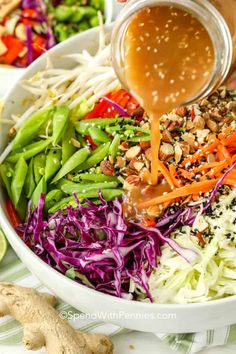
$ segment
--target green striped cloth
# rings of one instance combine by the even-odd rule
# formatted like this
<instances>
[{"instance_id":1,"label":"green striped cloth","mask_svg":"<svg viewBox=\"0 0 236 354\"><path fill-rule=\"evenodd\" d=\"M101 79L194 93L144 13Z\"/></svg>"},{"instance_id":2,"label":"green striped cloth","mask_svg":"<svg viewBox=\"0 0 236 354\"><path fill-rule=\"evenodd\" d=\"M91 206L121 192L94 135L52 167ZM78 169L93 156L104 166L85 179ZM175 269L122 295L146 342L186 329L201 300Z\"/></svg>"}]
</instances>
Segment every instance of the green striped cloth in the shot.
<instances>
[{"instance_id":1,"label":"green striped cloth","mask_svg":"<svg viewBox=\"0 0 236 354\"><path fill-rule=\"evenodd\" d=\"M187 354L195 353L205 348L215 346L233 343L236 343L236 325L200 333L172 335L164 334L156 334L159 338L165 342L172 349ZM34 288L40 291L47 291L47 289L40 283L38 279L31 274L17 257L13 251L9 249L6 256L0 266L0 281L14 282L19 285ZM9 317L0 318L0 345L15 345L21 343L22 335L22 327L16 321ZM117 326L85 318L77 320L71 320L70 322L75 328L96 333L97 332L103 333L112 336L123 333L128 331ZM78 311L59 300L57 308L59 312L70 312L72 314L78 314Z\"/></svg>"}]
</instances>

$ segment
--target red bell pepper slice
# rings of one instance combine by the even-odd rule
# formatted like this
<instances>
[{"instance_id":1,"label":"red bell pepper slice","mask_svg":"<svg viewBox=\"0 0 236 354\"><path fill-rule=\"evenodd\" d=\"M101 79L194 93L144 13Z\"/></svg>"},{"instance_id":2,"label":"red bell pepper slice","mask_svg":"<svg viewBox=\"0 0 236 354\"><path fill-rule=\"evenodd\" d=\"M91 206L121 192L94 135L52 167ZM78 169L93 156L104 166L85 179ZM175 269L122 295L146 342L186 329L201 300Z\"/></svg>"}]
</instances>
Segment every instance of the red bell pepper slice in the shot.
<instances>
[{"instance_id":1,"label":"red bell pepper slice","mask_svg":"<svg viewBox=\"0 0 236 354\"><path fill-rule=\"evenodd\" d=\"M20 219L17 213L14 208L14 207L10 199L7 199L6 204L6 208L8 216L10 219L10 221L14 229L20 224Z\"/></svg>"},{"instance_id":2,"label":"red bell pepper slice","mask_svg":"<svg viewBox=\"0 0 236 354\"><path fill-rule=\"evenodd\" d=\"M21 14L24 17L21 20L21 22L25 24L25 25L29 25L33 26L37 24L37 21L33 21L32 19L37 18L38 15L36 10L35 9L27 8L23 10ZM31 19L27 19L28 16Z\"/></svg>"},{"instance_id":3,"label":"red bell pepper slice","mask_svg":"<svg viewBox=\"0 0 236 354\"><path fill-rule=\"evenodd\" d=\"M0 62L9 65L13 64L14 62L18 57L21 52L24 48L24 43L18 39L13 36L7 35L9 36L2 37L2 40L8 50L4 55L0 56Z\"/></svg>"},{"instance_id":4,"label":"red bell pepper slice","mask_svg":"<svg viewBox=\"0 0 236 354\"><path fill-rule=\"evenodd\" d=\"M37 57L41 55L45 52L46 48L45 50L45 44L46 40L41 36L37 35L37 37L36 35L33 41L33 49L36 56Z\"/></svg>"}]
</instances>

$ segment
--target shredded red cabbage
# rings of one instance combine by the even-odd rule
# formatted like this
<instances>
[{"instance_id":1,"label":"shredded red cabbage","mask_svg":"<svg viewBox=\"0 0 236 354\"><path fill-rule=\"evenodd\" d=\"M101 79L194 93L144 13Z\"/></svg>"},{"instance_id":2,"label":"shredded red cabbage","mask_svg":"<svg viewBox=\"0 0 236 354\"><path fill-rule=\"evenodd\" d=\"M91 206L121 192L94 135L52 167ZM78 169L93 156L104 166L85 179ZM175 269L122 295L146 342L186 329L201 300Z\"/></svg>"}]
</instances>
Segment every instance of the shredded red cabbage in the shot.
<instances>
[{"instance_id":1,"label":"shredded red cabbage","mask_svg":"<svg viewBox=\"0 0 236 354\"><path fill-rule=\"evenodd\" d=\"M56 45L56 42L54 34L51 28L49 26L46 34L46 49L49 49Z\"/></svg>"},{"instance_id":2,"label":"shredded red cabbage","mask_svg":"<svg viewBox=\"0 0 236 354\"><path fill-rule=\"evenodd\" d=\"M120 115L120 116L124 117L128 117L129 115L127 111L121 106L112 100L107 97L104 96L103 99L104 100L110 104Z\"/></svg>"},{"instance_id":3,"label":"shredded red cabbage","mask_svg":"<svg viewBox=\"0 0 236 354\"><path fill-rule=\"evenodd\" d=\"M76 208L69 207L52 215L47 219L43 219L43 210L45 197L42 193L38 207L35 211L30 210L26 224L18 230L26 244L30 246L34 252L48 264L64 274L71 268L86 277L94 288L102 292L125 298L133 298L135 294L129 293L129 288L131 279L142 287L152 302L152 298L149 290L148 279L152 271L157 265L157 256L161 255L160 248L162 244L162 240L155 232L140 228L134 224L127 225L122 213L122 206L120 201L116 199L108 203L100 195L101 205L96 205L87 199L87 206L82 206L75 195L78 204Z\"/></svg>"},{"instance_id":4,"label":"shredded red cabbage","mask_svg":"<svg viewBox=\"0 0 236 354\"><path fill-rule=\"evenodd\" d=\"M32 36L33 35L32 30L32 26L30 25L26 25L26 38L27 54L27 61L29 66L33 61L34 59L33 49Z\"/></svg>"},{"instance_id":5,"label":"shredded red cabbage","mask_svg":"<svg viewBox=\"0 0 236 354\"><path fill-rule=\"evenodd\" d=\"M36 8L40 7L40 3L39 0L22 0L21 3L21 8L24 9L30 8L33 9L38 9Z\"/></svg>"}]
</instances>

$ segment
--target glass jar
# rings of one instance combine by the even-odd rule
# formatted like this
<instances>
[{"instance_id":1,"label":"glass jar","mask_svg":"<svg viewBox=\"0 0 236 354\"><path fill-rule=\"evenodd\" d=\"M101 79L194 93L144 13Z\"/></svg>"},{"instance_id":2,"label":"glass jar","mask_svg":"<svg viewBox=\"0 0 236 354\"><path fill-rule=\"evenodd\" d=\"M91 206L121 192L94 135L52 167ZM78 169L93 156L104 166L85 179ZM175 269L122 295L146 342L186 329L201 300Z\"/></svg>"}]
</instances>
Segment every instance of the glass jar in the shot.
<instances>
[{"instance_id":1,"label":"glass jar","mask_svg":"<svg viewBox=\"0 0 236 354\"><path fill-rule=\"evenodd\" d=\"M199 91L197 95L187 102L181 103L184 105L190 104L194 101L207 96L223 83L226 79L234 65L236 60L236 20L235 16L236 10L236 0L214 0L210 1L206 0L131 0L124 8L117 19L112 36L112 51L113 65L119 79L124 87L136 96L132 89L128 84L126 80L125 69L125 38L127 30L134 16L140 11L148 7L163 6L171 6L179 8L193 15L207 30L211 38L214 47L215 57L214 69L208 83Z\"/></svg>"}]
</instances>

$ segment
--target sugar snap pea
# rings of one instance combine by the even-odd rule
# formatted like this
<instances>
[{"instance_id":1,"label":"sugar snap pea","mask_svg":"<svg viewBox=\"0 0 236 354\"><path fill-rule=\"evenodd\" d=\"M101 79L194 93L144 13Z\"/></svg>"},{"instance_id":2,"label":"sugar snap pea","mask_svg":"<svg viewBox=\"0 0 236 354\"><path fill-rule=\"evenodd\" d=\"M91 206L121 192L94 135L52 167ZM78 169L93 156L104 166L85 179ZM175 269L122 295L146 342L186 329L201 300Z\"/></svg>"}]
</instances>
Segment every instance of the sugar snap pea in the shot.
<instances>
[{"instance_id":1,"label":"sugar snap pea","mask_svg":"<svg viewBox=\"0 0 236 354\"><path fill-rule=\"evenodd\" d=\"M114 159L117 155L119 146L120 146L121 138L120 140L120 136L118 133L114 138L109 148L109 155L111 155Z\"/></svg>"},{"instance_id":2,"label":"sugar snap pea","mask_svg":"<svg viewBox=\"0 0 236 354\"><path fill-rule=\"evenodd\" d=\"M53 189L55 190L52 190L48 193L47 194L45 200L45 206L44 206L46 211L47 211L53 207L56 204L63 198L63 193L62 191L58 189Z\"/></svg>"},{"instance_id":3,"label":"sugar snap pea","mask_svg":"<svg viewBox=\"0 0 236 354\"><path fill-rule=\"evenodd\" d=\"M133 123L133 119L129 118L94 118L96 119L92 119L82 120L76 123L75 126L76 131L81 134L84 135L88 134L88 129L91 127L96 126L101 128L105 128L107 126L116 125L120 123L124 124L127 123Z\"/></svg>"},{"instance_id":4,"label":"sugar snap pea","mask_svg":"<svg viewBox=\"0 0 236 354\"><path fill-rule=\"evenodd\" d=\"M74 197L70 195L70 197L65 198L60 201L56 204L50 209L49 208L49 213L54 213L65 208L70 205L76 208L77 204L77 203ZM123 192L121 189L102 189L101 192L105 200L109 201L115 198L122 196ZM82 204L85 199L97 198L98 196L99 191L97 190L94 190L90 191L86 192L88 193L81 194L77 194L77 197ZM97 203L98 205L101 201L96 199L98 203Z\"/></svg>"},{"instance_id":5,"label":"sugar snap pea","mask_svg":"<svg viewBox=\"0 0 236 354\"><path fill-rule=\"evenodd\" d=\"M77 172L90 169L90 168L95 166L99 163L107 156L109 151L110 143L105 143L107 144L102 145L96 149L90 157L83 163L76 168L76 172Z\"/></svg>"},{"instance_id":6,"label":"sugar snap pea","mask_svg":"<svg viewBox=\"0 0 236 354\"><path fill-rule=\"evenodd\" d=\"M65 104L62 105L56 108L56 110L53 116L53 144L56 145L60 140L68 124L70 110L69 109Z\"/></svg>"},{"instance_id":7,"label":"sugar snap pea","mask_svg":"<svg viewBox=\"0 0 236 354\"><path fill-rule=\"evenodd\" d=\"M17 206L15 207L18 215L19 215L21 221L24 222L25 222L27 214L28 205L28 201L25 195L22 193L20 197L20 199Z\"/></svg>"},{"instance_id":8,"label":"sugar snap pea","mask_svg":"<svg viewBox=\"0 0 236 354\"><path fill-rule=\"evenodd\" d=\"M26 160L27 160L38 154L44 150L49 146L52 141L52 138L49 138L45 140L41 140L37 142L30 144L26 146L20 151L13 152L7 157L6 161L8 162L15 163L18 161L20 157L22 157Z\"/></svg>"},{"instance_id":9,"label":"sugar snap pea","mask_svg":"<svg viewBox=\"0 0 236 354\"><path fill-rule=\"evenodd\" d=\"M72 144L71 139L75 138L75 131L73 126L70 122L69 125L62 138L62 165L64 165L67 160L75 153L76 149Z\"/></svg>"},{"instance_id":10,"label":"sugar snap pea","mask_svg":"<svg viewBox=\"0 0 236 354\"><path fill-rule=\"evenodd\" d=\"M5 164L1 164L0 167L0 173L1 179L7 191L8 195L10 198L11 199L12 199L11 186L11 177L8 176L8 166Z\"/></svg>"},{"instance_id":11,"label":"sugar snap pea","mask_svg":"<svg viewBox=\"0 0 236 354\"><path fill-rule=\"evenodd\" d=\"M95 27L99 26L99 20L97 15L94 16L89 19L89 23L91 27Z\"/></svg>"},{"instance_id":12,"label":"sugar snap pea","mask_svg":"<svg viewBox=\"0 0 236 354\"><path fill-rule=\"evenodd\" d=\"M60 5L56 7L55 12L55 16L56 20L64 22L65 21L69 20L73 12L73 9L74 8L63 5Z\"/></svg>"},{"instance_id":13,"label":"sugar snap pea","mask_svg":"<svg viewBox=\"0 0 236 354\"><path fill-rule=\"evenodd\" d=\"M99 174L93 173L92 174L88 173L83 173L85 174L79 174L73 177L72 181L77 182L117 182L117 183L119 182L117 177L113 176L107 176L103 174Z\"/></svg>"},{"instance_id":14,"label":"sugar snap pea","mask_svg":"<svg viewBox=\"0 0 236 354\"><path fill-rule=\"evenodd\" d=\"M61 165L61 158L62 154L61 149L50 149L48 153L46 159L45 173L45 177L46 181L47 181L54 176L56 172L60 169Z\"/></svg>"},{"instance_id":15,"label":"sugar snap pea","mask_svg":"<svg viewBox=\"0 0 236 354\"><path fill-rule=\"evenodd\" d=\"M99 183L79 184L80 183L66 184L62 185L61 189L62 189L63 192L67 194L71 194L74 192L79 194L83 194L93 190L97 191L100 189L110 189L115 188L119 185L118 184L117 182L101 182Z\"/></svg>"},{"instance_id":16,"label":"sugar snap pea","mask_svg":"<svg viewBox=\"0 0 236 354\"><path fill-rule=\"evenodd\" d=\"M34 163L33 167L34 171L34 176L36 184L38 184L40 180L45 173L45 171L46 157L44 153L40 153L42 154L38 154L34 159Z\"/></svg>"},{"instance_id":17,"label":"sugar snap pea","mask_svg":"<svg viewBox=\"0 0 236 354\"><path fill-rule=\"evenodd\" d=\"M25 181L27 173L28 167L23 157L21 157L17 163L15 167L15 173L14 173L11 185L11 191L13 203L15 207L16 208L20 199L23 188Z\"/></svg>"},{"instance_id":18,"label":"sugar snap pea","mask_svg":"<svg viewBox=\"0 0 236 354\"><path fill-rule=\"evenodd\" d=\"M26 177L24 187L24 191L27 198L30 199L34 190L35 190L36 186L34 175L34 162L33 157L30 161Z\"/></svg>"},{"instance_id":19,"label":"sugar snap pea","mask_svg":"<svg viewBox=\"0 0 236 354\"><path fill-rule=\"evenodd\" d=\"M39 111L32 115L21 127L17 133L13 141L13 148L12 146L13 151L20 149L26 145L34 139L38 134L41 128L42 128L52 115L55 109L51 106L42 111Z\"/></svg>"},{"instance_id":20,"label":"sugar snap pea","mask_svg":"<svg viewBox=\"0 0 236 354\"><path fill-rule=\"evenodd\" d=\"M53 183L57 182L59 180L67 174L69 173L84 162L88 157L90 153L90 150L86 147L84 148L79 150L72 155L61 168L54 178L52 182Z\"/></svg>"},{"instance_id":21,"label":"sugar snap pea","mask_svg":"<svg viewBox=\"0 0 236 354\"><path fill-rule=\"evenodd\" d=\"M43 193L47 193L47 186L45 178L45 176L43 176L40 181L33 193L31 200L32 200L32 206L34 207L38 207L39 202L41 194Z\"/></svg>"},{"instance_id":22,"label":"sugar snap pea","mask_svg":"<svg viewBox=\"0 0 236 354\"><path fill-rule=\"evenodd\" d=\"M125 138L124 136L124 140L131 142L135 142L146 141L150 141L151 139L150 135L144 135L140 136L135 136L131 138L131 137L129 138Z\"/></svg>"},{"instance_id":23,"label":"sugar snap pea","mask_svg":"<svg viewBox=\"0 0 236 354\"><path fill-rule=\"evenodd\" d=\"M110 141L110 139L106 133L99 128L97 127L91 127L88 129L88 133L92 139L95 143L96 144L105 143Z\"/></svg>"}]
</instances>

